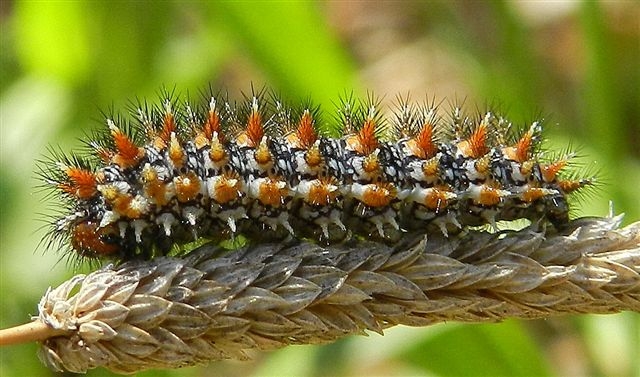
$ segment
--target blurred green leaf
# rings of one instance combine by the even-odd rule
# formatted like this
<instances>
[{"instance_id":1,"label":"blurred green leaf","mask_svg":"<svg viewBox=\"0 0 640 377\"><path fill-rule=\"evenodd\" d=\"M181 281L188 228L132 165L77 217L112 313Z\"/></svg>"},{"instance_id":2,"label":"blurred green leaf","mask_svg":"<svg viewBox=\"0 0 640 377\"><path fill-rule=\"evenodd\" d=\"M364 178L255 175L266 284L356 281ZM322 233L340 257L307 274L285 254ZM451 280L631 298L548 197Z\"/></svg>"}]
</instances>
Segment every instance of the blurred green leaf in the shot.
<instances>
[{"instance_id":1,"label":"blurred green leaf","mask_svg":"<svg viewBox=\"0 0 640 377\"><path fill-rule=\"evenodd\" d=\"M90 19L84 2L77 1L57 2L23 1L15 3L16 48L26 71L33 74L51 77L69 84L75 84L85 79L90 70L92 60L89 51L88 26Z\"/></svg>"},{"instance_id":2,"label":"blurred green leaf","mask_svg":"<svg viewBox=\"0 0 640 377\"><path fill-rule=\"evenodd\" d=\"M627 150L624 138L623 125L621 121L620 101L616 97L615 57L608 43L607 29L603 19L604 15L597 2L585 1L581 7L581 13L584 32L586 56L586 66L587 72L585 86L585 121L586 131L593 137L594 143L600 149L608 152L610 161L618 160Z\"/></svg>"},{"instance_id":3,"label":"blurred green leaf","mask_svg":"<svg viewBox=\"0 0 640 377\"><path fill-rule=\"evenodd\" d=\"M216 21L221 22L228 26L227 32L238 44L239 54L248 55L261 65L270 76L270 85L280 90L288 96L298 98L312 95L315 102L320 104L326 109L332 109L331 104L343 90L354 90L355 78L355 66L336 38L328 29L317 9L318 4L310 2L230 2L217 2L212 10L216 16Z\"/></svg>"},{"instance_id":4,"label":"blurred green leaf","mask_svg":"<svg viewBox=\"0 0 640 377\"><path fill-rule=\"evenodd\" d=\"M426 371L442 376L549 376L550 372L538 348L525 331L521 323L513 320L498 324L456 326L447 331L443 331L427 338L406 351L401 357Z\"/></svg>"}]
</instances>

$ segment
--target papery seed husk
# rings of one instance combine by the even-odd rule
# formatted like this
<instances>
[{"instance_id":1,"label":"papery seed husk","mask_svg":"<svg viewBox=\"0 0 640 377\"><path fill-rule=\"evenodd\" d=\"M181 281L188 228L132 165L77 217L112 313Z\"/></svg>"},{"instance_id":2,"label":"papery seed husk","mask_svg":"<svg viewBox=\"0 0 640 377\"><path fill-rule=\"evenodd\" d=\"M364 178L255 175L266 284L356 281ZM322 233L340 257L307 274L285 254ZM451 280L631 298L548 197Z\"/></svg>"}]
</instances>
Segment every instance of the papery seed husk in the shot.
<instances>
[{"instance_id":1,"label":"papery seed husk","mask_svg":"<svg viewBox=\"0 0 640 377\"><path fill-rule=\"evenodd\" d=\"M227 253L213 244L203 245L184 257L162 257L147 261L131 261L119 266L109 265L87 276L79 275L47 292L40 303L38 320L65 334L42 341L39 357L51 369L83 373L92 368L103 367L118 373L128 373L157 368L174 368L226 359L247 360L250 349L271 350L293 344L323 344L349 335L379 332L394 325L425 326L444 321L493 322L511 318L534 319L564 314L640 312L640 222L619 229L621 217L577 219L564 230L527 228L490 234L483 231L469 231L466 235L448 238L438 235L423 236L410 233L395 247L362 240L339 245L323 247L302 241L246 247Z\"/></svg>"}]
</instances>

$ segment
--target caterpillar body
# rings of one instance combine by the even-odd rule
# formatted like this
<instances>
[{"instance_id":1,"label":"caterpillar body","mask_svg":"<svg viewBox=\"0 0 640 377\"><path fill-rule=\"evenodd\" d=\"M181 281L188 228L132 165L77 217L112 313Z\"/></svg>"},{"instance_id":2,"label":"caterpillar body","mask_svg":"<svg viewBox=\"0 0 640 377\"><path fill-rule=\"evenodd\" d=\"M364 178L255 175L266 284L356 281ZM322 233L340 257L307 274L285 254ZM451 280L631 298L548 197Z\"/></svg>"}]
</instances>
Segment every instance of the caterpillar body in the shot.
<instances>
[{"instance_id":1,"label":"caterpillar body","mask_svg":"<svg viewBox=\"0 0 640 377\"><path fill-rule=\"evenodd\" d=\"M92 151L83 156L54 154L41 170L47 184L64 198L64 214L52 221L51 239L63 241L82 257L131 259L166 254L172 247L203 238L226 239L238 233L250 238L304 237L328 243L359 236L394 241L408 229L451 234L470 226L492 225L501 220L529 219L561 226L569 221L567 195L591 183L590 179L561 178L571 155L549 160L541 150L541 126L538 121L518 132L508 120L490 112L472 118L455 106L448 116L440 116L436 105L414 105L400 99L393 115L385 119L375 98L359 101L348 98L342 101L329 127L321 122L318 108L310 106L290 107L263 91L233 102L223 95L207 95L198 105L163 94L159 106L140 104L133 109L130 123L116 116L106 119L106 131L85 141ZM334 126L340 133L340 137L331 137L322 132Z\"/></svg>"}]
</instances>

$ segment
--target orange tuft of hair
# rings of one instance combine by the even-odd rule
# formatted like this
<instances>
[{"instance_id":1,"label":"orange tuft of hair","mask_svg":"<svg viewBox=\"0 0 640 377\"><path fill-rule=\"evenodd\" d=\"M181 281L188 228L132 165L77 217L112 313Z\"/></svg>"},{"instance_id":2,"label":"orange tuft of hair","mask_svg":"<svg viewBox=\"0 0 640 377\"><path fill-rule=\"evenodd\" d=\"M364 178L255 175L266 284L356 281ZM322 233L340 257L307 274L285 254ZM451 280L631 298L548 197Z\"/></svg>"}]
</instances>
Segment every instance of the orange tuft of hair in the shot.
<instances>
[{"instance_id":1,"label":"orange tuft of hair","mask_svg":"<svg viewBox=\"0 0 640 377\"><path fill-rule=\"evenodd\" d=\"M156 170L152 168L148 163L142 170L142 178L145 195L153 200L154 204L160 207L162 207L168 204L169 200L167 197L167 185L161 180L159 178Z\"/></svg>"},{"instance_id":2,"label":"orange tuft of hair","mask_svg":"<svg viewBox=\"0 0 640 377\"><path fill-rule=\"evenodd\" d=\"M173 163L175 167L180 168L184 163L186 159L186 155L182 146L178 140L176 134L172 132L171 136L169 150L169 157Z\"/></svg>"},{"instance_id":3,"label":"orange tuft of hair","mask_svg":"<svg viewBox=\"0 0 640 377\"><path fill-rule=\"evenodd\" d=\"M210 145L211 144L210 139L208 139L203 131L198 131L195 136L194 139L194 144L198 150Z\"/></svg>"},{"instance_id":4,"label":"orange tuft of hair","mask_svg":"<svg viewBox=\"0 0 640 377\"><path fill-rule=\"evenodd\" d=\"M334 177L328 177L321 179L316 179L311 186L309 190L307 202L311 204L316 205L325 206L336 201L338 194L337 186L338 182Z\"/></svg>"},{"instance_id":5,"label":"orange tuft of hair","mask_svg":"<svg viewBox=\"0 0 640 377\"><path fill-rule=\"evenodd\" d=\"M357 135L358 141L358 145L359 149L356 149L360 154L365 155L369 155L378 147L379 143L378 139L375 133L376 129L375 123L373 119L367 119Z\"/></svg>"},{"instance_id":6,"label":"orange tuft of hair","mask_svg":"<svg viewBox=\"0 0 640 377\"><path fill-rule=\"evenodd\" d=\"M530 176L536 163L536 161L531 159L525 161L521 163L520 169L520 173L524 176L526 177Z\"/></svg>"},{"instance_id":7,"label":"orange tuft of hair","mask_svg":"<svg viewBox=\"0 0 640 377\"><path fill-rule=\"evenodd\" d=\"M529 203L531 203L537 200L542 198L547 195L549 190L542 188L540 188L532 187L523 192L520 196L523 201Z\"/></svg>"},{"instance_id":8,"label":"orange tuft of hair","mask_svg":"<svg viewBox=\"0 0 640 377\"><path fill-rule=\"evenodd\" d=\"M241 193L241 182L237 173L233 172L228 172L223 175L218 179L216 180L212 190L213 194L212 196L216 202L220 204L224 204L233 201L240 197Z\"/></svg>"},{"instance_id":9,"label":"orange tuft of hair","mask_svg":"<svg viewBox=\"0 0 640 377\"><path fill-rule=\"evenodd\" d=\"M527 160L530 156L533 143L533 136L534 136L532 131L527 131L518 141L516 144L516 150L515 157L517 162L523 162Z\"/></svg>"},{"instance_id":10,"label":"orange tuft of hair","mask_svg":"<svg viewBox=\"0 0 640 377\"><path fill-rule=\"evenodd\" d=\"M161 131L159 137L166 143L170 142L171 134L176 131L176 126L174 114L168 109L165 114L163 118L163 123Z\"/></svg>"},{"instance_id":11,"label":"orange tuft of hair","mask_svg":"<svg viewBox=\"0 0 640 377\"><path fill-rule=\"evenodd\" d=\"M319 147L314 145L306 152L304 157L306 162L309 166L310 167L314 168L319 166L322 162L323 161L323 157Z\"/></svg>"},{"instance_id":12,"label":"orange tuft of hair","mask_svg":"<svg viewBox=\"0 0 640 377\"><path fill-rule=\"evenodd\" d=\"M559 180L558 184L563 192L568 193L570 193L579 189L592 182L588 180Z\"/></svg>"},{"instance_id":13,"label":"orange tuft of hair","mask_svg":"<svg viewBox=\"0 0 640 377\"><path fill-rule=\"evenodd\" d=\"M65 172L69 179L69 182L59 184L59 186L63 191L80 199L88 199L94 196L97 192L97 179L95 173L84 169L74 167L66 168Z\"/></svg>"},{"instance_id":14,"label":"orange tuft of hair","mask_svg":"<svg viewBox=\"0 0 640 377\"><path fill-rule=\"evenodd\" d=\"M260 165L265 165L271 162L272 162L272 158L271 153L266 143L267 142L261 142L256 150L254 155L255 157L256 162Z\"/></svg>"},{"instance_id":15,"label":"orange tuft of hair","mask_svg":"<svg viewBox=\"0 0 640 377\"><path fill-rule=\"evenodd\" d=\"M309 110L305 110L302 115L297 127L296 131L296 135L301 147L305 149L309 149L313 145L317 139L317 134L313 126L313 118Z\"/></svg>"},{"instance_id":16,"label":"orange tuft of hair","mask_svg":"<svg viewBox=\"0 0 640 377\"><path fill-rule=\"evenodd\" d=\"M505 156L509 159L517 162L522 163L526 161L531 157L531 153L533 142L533 131L529 130L517 141L515 145L503 148L503 152Z\"/></svg>"},{"instance_id":17,"label":"orange tuft of hair","mask_svg":"<svg viewBox=\"0 0 640 377\"><path fill-rule=\"evenodd\" d=\"M181 175L175 178L174 179L176 195L178 201L183 203L190 201L195 200L200 191L201 183L200 179L192 170L185 175Z\"/></svg>"},{"instance_id":18,"label":"orange tuft of hair","mask_svg":"<svg viewBox=\"0 0 640 377\"><path fill-rule=\"evenodd\" d=\"M490 173L491 164L491 160L489 155L485 155L475 161L474 166L475 168L480 174L487 175Z\"/></svg>"},{"instance_id":19,"label":"orange tuft of hair","mask_svg":"<svg viewBox=\"0 0 640 377\"><path fill-rule=\"evenodd\" d=\"M564 158L549 164L544 165L540 165L542 175L544 182L552 182L556 179L558 174L566 165L568 161Z\"/></svg>"},{"instance_id":20,"label":"orange tuft of hair","mask_svg":"<svg viewBox=\"0 0 640 377\"><path fill-rule=\"evenodd\" d=\"M261 183L259 189L258 200L264 205L269 205L273 207L278 207L284 204L284 200L288 193L287 186L285 182L272 178L268 178L265 182Z\"/></svg>"},{"instance_id":21,"label":"orange tuft of hair","mask_svg":"<svg viewBox=\"0 0 640 377\"><path fill-rule=\"evenodd\" d=\"M377 154L370 154L365 157L363 162L362 163L362 168L365 172L370 174L378 172L380 169L380 163Z\"/></svg>"},{"instance_id":22,"label":"orange tuft of hair","mask_svg":"<svg viewBox=\"0 0 640 377\"><path fill-rule=\"evenodd\" d=\"M208 140L212 140L215 134L217 133L218 139L223 143L223 137L220 122L220 118L218 113L214 108L208 111L208 115L203 125L202 131L203 131L205 136Z\"/></svg>"},{"instance_id":23,"label":"orange tuft of hair","mask_svg":"<svg viewBox=\"0 0 640 377\"><path fill-rule=\"evenodd\" d=\"M211 147L209 153L209 158L215 163L220 163L228 159L228 155L224 147L220 141L221 140L213 140L211 144Z\"/></svg>"},{"instance_id":24,"label":"orange tuft of hair","mask_svg":"<svg viewBox=\"0 0 640 377\"><path fill-rule=\"evenodd\" d=\"M96 154L101 161L107 164L111 162L112 161L115 154L115 152L105 147L95 144L92 143L92 147L94 148Z\"/></svg>"},{"instance_id":25,"label":"orange tuft of hair","mask_svg":"<svg viewBox=\"0 0 640 377\"><path fill-rule=\"evenodd\" d=\"M195 141L196 148L201 149L202 147L210 145L216 138L219 143L224 143L224 136L222 133L219 114L213 107L208 113L206 118L204 122L200 128L196 128L196 132Z\"/></svg>"},{"instance_id":26,"label":"orange tuft of hair","mask_svg":"<svg viewBox=\"0 0 640 377\"><path fill-rule=\"evenodd\" d=\"M466 157L475 159L483 156L488 153L487 140L488 131L486 123L482 122L474 131L467 140L464 140L458 143L458 148L462 153Z\"/></svg>"},{"instance_id":27,"label":"orange tuft of hair","mask_svg":"<svg viewBox=\"0 0 640 377\"><path fill-rule=\"evenodd\" d=\"M439 173L439 159L435 157L433 157L423 163L422 166L422 171L425 176L430 177L436 177Z\"/></svg>"},{"instance_id":28,"label":"orange tuft of hair","mask_svg":"<svg viewBox=\"0 0 640 377\"><path fill-rule=\"evenodd\" d=\"M144 148L139 147L123 132L111 122L109 125L117 152L112 158L112 162L123 168L128 168L136 165L144 156L145 152Z\"/></svg>"},{"instance_id":29,"label":"orange tuft of hair","mask_svg":"<svg viewBox=\"0 0 640 377\"><path fill-rule=\"evenodd\" d=\"M245 133L248 138L250 142L249 146L254 147L258 145L262 139L264 135L264 129L261 115L255 108L251 113L248 120L246 129Z\"/></svg>"},{"instance_id":30,"label":"orange tuft of hair","mask_svg":"<svg viewBox=\"0 0 640 377\"><path fill-rule=\"evenodd\" d=\"M422 128L419 134L413 138L408 141L408 146L413 155L420 158L425 159L432 158L436 154L438 150L434 138L434 129L432 123L425 123Z\"/></svg>"},{"instance_id":31,"label":"orange tuft of hair","mask_svg":"<svg viewBox=\"0 0 640 377\"><path fill-rule=\"evenodd\" d=\"M381 183L369 184L364 192L362 196L362 201L365 205L376 208L388 206L391 202L396 196L397 191L395 187L390 183L385 183Z\"/></svg>"},{"instance_id":32,"label":"orange tuft of hair","mask_svg":"<svg viewBox=\"0 0 640 377\"><path fill-rule=\"evenodd\" d=\"M500 190L493 187L487 185L483 185L480 190L479 197L475 200L476 204L487 206L494 206L500 203L502 196Z\"/></svg>"},{"instance_id":33,"label":"orange tuft of hair","mask_svg":"<svg viewBox=\"0 0 640 377\"><path fill-rule=\"evenodd\" d=\"M448 205L448 200L452 195L449 191L434 187L430 189L428 193L424 199L424 205L429 209L437 213L445 209Z\"/></svg>"},{"instance_id":34,"label":"orange tuft of hair","mask_svg":"<svg viewBox=\"0 0 640 377\"><path fill-rule=\"evenodd\" d=\"M102 194L115 212L121 216L132 219L137 219L144 213L134 205L134 197L131 195L126 193L122 193L112 184L101 189Z\"/></svg>"}]
</instances>

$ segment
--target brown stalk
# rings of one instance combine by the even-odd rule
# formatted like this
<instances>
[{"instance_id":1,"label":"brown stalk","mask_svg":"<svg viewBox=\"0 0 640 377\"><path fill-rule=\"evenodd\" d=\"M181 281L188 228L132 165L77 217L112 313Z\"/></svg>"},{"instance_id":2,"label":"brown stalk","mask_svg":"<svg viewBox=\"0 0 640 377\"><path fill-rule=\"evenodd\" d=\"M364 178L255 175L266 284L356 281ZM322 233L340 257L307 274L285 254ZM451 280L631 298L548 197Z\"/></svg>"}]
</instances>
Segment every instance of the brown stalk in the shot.
<instances>
[{"instance_id":1,"label":"brown stalk","mask_svg":"<svg viewBox=\"0 0 640 377\"><path fill-rule=\"evenodd\" d=\"M152 368L173 368L225 359L247 359L247 349L270 350L293 344L313 344L326 343L351 334L363 334L367 331L379 332L394 325L424 326L444 321L495 322L510 318L533 319L571 313L613 313L623 311L640 312L640 222L619 229L620 217L577 219L564 231L527 229L493 234L476 230L455 238L408 234L402 243L392 247L365 241L328 247L307 243L250 246L229 253L215 246L205 245L180 258L165 258L106 267L87 276L79 275L46 293L39 304L40 315L31 325L43 330L43 323L50 329L22 340L41 340L40 359L51 368L60 371L84 372L91 368L104 367L118 373L129 373Z\"/></svg>"}]
</instances>

